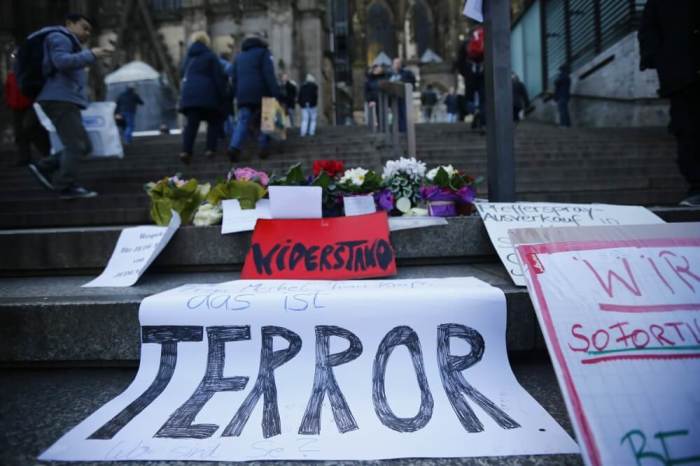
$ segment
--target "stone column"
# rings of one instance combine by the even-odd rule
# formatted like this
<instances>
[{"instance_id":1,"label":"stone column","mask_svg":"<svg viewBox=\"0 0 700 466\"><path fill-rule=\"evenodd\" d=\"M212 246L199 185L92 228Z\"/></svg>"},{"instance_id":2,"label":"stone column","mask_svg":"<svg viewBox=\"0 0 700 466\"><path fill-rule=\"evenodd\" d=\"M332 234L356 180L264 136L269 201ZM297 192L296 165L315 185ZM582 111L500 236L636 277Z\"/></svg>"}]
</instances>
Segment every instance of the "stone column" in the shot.
<instances>
[{"instance_id":1,"label":"stone column","mask_svg":"<svg viewBox=\"0 0 700 466\"><path fill-rule=\"evenodd\" d=\"M297 0L297 7L298 15L295 19L295 28L297 32L296 50L294 54L294 60L298 67L302 81L307 72L314 75L319 86L319 100L318 104L319 114L319 123L327 123L331 115L330 102L326 102L324 95L328 90L327 86L333 86L333 76L327 76L324 80L323 69L323 54L327 47L328 38L323 26L325 11L325 3L320 0Z\"/></svg>"},{"instance_id":2,"label":"stone column","mask_svg":"<svg viewBox=\"0 0 700 466\"><path fill-rule=\"evenodd\" d=\"M270 30L268 31L270 48L275 61L275 69L279 75L283 70L279 67L280 62L284 64L284 70L289 74L292 79L297 80L299 71L298 64L293 62L293 34L294 14L292 6L288 1L271 1L268 6L268 15L270 23Z\"/></svg>"},{"instance_id":3,"label":"stone column","mask_svg":"<svg viewBox=\"0 0 700 466\"><path fill-rule=\"evenodd\" d=\"M192 33L196 31L204 31L208 32L208 22L206 8L206 0L182 0L182 11L183 15L182 22L182 26L184 31L185 45L184 52L186 53L187 48L190 44L188 42Z\"/></svg>"}]
</instances>

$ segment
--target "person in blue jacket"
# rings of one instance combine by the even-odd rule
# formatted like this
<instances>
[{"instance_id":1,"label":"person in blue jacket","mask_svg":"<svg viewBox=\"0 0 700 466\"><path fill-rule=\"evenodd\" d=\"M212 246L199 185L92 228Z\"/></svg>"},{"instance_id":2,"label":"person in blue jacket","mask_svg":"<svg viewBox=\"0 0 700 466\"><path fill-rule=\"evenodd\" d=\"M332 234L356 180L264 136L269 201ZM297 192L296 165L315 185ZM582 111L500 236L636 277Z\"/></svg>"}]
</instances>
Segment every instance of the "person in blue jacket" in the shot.
<instances>
[{"instance_id":1,"label":"person in blue jacket","mask_svg":"<svg viewBox=\"0 0 700 466\"><path fill-rule=\"evenodd\" d=\"M113 50L98 47L84 50L81 46L89 39L92 29L91 21L83 14L68 14L65 20L65 26L55 26L42 29L30 35L28 39L40 34L45 36L42 69L45 82L36 100L53 124L64 147L60 154L55 154L41 160L36 164L29 164L29 169L44 187L58 192L61 199L94 198L98 194L77 184L77 175L80 158L89 154L92 148L90 141L83 125L80 111L88 106L86 67L94 64L97 58L108 56Z\"/></svg>"},{"instance_id":2,"label":"person in blue jacket","mask_svg":"<svg viewBox=\"0 0 700 466\"><path fill-rule=\"evenodd\" d=\"M207 121L206 148L205 157L210 158L215 156L218 137L225 114L226 92L226 78L219 59L210 48L210 38L204 31L194 32L191 38L191 44L188 50L182 69L183 80L181 86L181 92L179 109L186 117L186 123L183 133L183 150L178 158L187 165L191 162L194 144L200 123Z\"/></svg>"},{"instance_id":3,"label":"person in blue jacket","mask_svg":"<svg viewBox=\"0 0 700 466\"><path fill-rule=\"evenodd\" d=\"M242 44L240 53L236 57L231 72L232 91L238 107L237 120L229 146L228 153L229 159L235 163L239 159L242 146L249 130L258 131L258 141L260 148L260 158L266 158L268 154L269 136L259 131L261 118L262 97L270 97L281 98L281 93L275 75L273 58L269 50L265 33L256 33L245 38Z\"/></svg>"},{"instance_id":4,"label":"person in blue jacket","mask_svg":"<svg viewBox=\"0 0 700 466\"><path fill-rule=\"evenodd\" d=\"M123 130L123 138L125 144L129 144L132 142L132 138L134 127L135 117L138 105L143 105L144 103L140 96L135 91L135 86L131 83L118 97L116 103L115 116L122 120L124 125Z\"/></svg>"}]
</instances>

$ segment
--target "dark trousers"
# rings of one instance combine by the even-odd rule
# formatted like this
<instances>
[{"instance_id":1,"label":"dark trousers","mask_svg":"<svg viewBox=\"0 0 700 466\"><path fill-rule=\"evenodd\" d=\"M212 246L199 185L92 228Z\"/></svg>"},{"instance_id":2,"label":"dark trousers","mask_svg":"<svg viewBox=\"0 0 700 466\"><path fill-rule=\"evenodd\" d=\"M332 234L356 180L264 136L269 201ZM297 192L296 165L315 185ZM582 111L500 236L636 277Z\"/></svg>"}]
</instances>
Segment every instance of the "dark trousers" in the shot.
<instances>
[{"instance_id":1,"label":"dark trousers","mask_svg":"<svg viewBox=\"0 0 700 466\"><path fill-rule=\"evenodd\" d=\"M700 82L670 96L671 104L670 108L671 122L671 129L677 141L677 151L678 155L677 162L681 173L690 184L690 194L700 194Z\"/></svg>"},{"instance_id":2,"label":"dark trousers","mask_svg":"<svg viewBox=\"0 0 700 466\"><path fill-rule=\"evenodd\" d=\"M183 111L186 117L186 124L183 133L183 151L189 154L193 154L193 147L200 124L203 120L207 122L206 142L206 151L216 151L217 143L221 130L222 124L222 115L218 110L203 108L189 108Z\"/></svg>"},{"instance_id":3,"label":"dark trousers","mask_svg":"<svg viewBox=\"0 0 700 466\"><path fill-rule=\"evenodd\" d=\"M52 182L56 190L62 190L76 183L80 159L90 153L92 149L90 141L83 125L79 106L73 103L58 101L44 101L39 104L53 124L64 147L61 152L43 159L37 164L42 171L50 174L54 174Z\"/></svg>"},{"instance_id":4,"label":"dark trousers","mask_svg":"<svg viewBox=\"0 0 700 466\"><path fill-rule=\"evenodd\" d=\"M570 117L569 112L569 99L558 99L557 103L559 115L559 125L563 127L570 127L571 125Z\"/></svg>"},{"instance_id":5,"label":"dark trousers","mask_svg":"<svg viewBox=\"0 0 700 466\"><path fill-rule=\"evenodd\" d=\"M13 123L18 154L17 164L25 165L31 161L31 145L34 145L41 157L47 157L50 153L50 144L48 132L43 127L39 121L33 108L29 107L25 109L13 111Z\"/></svg>"}]
</instances>

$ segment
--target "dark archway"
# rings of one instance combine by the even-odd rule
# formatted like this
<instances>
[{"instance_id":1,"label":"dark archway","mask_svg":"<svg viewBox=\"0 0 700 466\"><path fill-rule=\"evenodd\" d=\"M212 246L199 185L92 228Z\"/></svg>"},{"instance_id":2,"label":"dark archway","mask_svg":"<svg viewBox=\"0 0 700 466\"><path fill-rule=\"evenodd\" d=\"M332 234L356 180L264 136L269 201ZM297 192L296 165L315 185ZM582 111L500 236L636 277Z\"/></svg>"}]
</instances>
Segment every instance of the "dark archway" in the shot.
<instances>
[{"instance_id":1,"label":"dark archway","mask_svg":"<svg viewBox=\"0 0 700 466\"><path fill-rule=\"evenodd\" d=\"M429 48L435 51L435 29L432 11L424 0L415 0L410 11L411 22L410 26L412 36L410 40L416 44L417 57L420 58L425 52Z\"/></svg>"},{"instance_id":2,"label":"dark archway","mask_svg":"<svg viewBox=\"0 0 700 466\"><path fill-rule=\"evenodd\" d=\"M371 63L380 52L383 52L392 58L397 56L397 43L395 34L394 17L390 8L383 0L375 0L368 6L366 23L367 25L367 62Z\"/></svg>"}]
</instances>

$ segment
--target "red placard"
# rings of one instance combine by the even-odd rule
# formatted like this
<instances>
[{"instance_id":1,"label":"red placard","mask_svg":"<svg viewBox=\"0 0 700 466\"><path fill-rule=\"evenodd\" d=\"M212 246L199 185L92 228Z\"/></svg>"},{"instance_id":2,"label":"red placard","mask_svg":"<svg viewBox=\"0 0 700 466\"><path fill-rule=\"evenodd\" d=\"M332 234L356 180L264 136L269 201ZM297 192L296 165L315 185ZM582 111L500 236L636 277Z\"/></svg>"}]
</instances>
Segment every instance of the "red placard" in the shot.
<instances>
[{"instance_id":1,"label":"red placard","mask_svg":"<svg viewBox=\"0 0 700 466\"><path fill-rule=\"evenodd\" d=\"M395 253L390 243L387 216L384 212L374 214L348 217L285 220L279 219L268 220L262 219L258 220L253 234L251 247L246 258L241 275L242 279L349 279L390 276L396 274Z\"/></svg>"}]
</instances>

